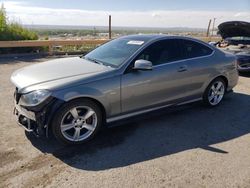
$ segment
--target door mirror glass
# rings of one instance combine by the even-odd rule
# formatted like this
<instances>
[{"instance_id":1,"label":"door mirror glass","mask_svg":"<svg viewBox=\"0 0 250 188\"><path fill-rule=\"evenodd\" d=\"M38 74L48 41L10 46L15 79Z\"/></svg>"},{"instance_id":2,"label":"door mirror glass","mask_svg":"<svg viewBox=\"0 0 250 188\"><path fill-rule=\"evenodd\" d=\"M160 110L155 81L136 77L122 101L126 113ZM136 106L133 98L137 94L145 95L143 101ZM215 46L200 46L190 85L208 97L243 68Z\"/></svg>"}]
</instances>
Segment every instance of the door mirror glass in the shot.
<instances>
[{"instance_id":1,"label":"door mirror glass","mask_svg":"<svg viewBox=\"0 0 250 188\"><path fill-rule=\"evenodd\" d=\"M141 59L140 60L136 60L133 68L135 70L152 70L152 62L150 61L145 60Z\"/></svg>"}]
</instances>

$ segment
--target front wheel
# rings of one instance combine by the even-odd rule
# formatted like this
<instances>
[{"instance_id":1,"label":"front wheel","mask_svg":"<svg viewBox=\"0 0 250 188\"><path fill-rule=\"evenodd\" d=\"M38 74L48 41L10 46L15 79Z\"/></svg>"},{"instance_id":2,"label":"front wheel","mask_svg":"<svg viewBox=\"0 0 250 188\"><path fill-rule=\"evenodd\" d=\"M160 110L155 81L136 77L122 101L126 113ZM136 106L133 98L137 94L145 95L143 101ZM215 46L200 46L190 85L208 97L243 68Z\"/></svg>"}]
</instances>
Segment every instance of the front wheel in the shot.
<instances>
[{"instance_id":1,"label":"front wheel","mask_svg":"<svg viewBox=\"0 0 250 188\"><path fill-rule=\"evenodd\" d=\"M94 137L97 132L101 126L102 122L102 116L101 111L98 105L89 100L83 99L81 100L76 100L65 104L55 115L52 125L52 129L53 133L57 140L65 144L80 144L85 142Z\"/></svg>"},{"instance_id":2,"label":"front wheel","mask_svg":"<svg viewBox=\"0 0 250 188\"><path fill-rule=\"evenodd\" d=\"M203 95L203 100L205 104L212 107L215 106L219 105L224 97L226 90L226 85L224 80L220 78L216 78L218 79L213 80L209 85Z\"/></svg>"}]
</instances>

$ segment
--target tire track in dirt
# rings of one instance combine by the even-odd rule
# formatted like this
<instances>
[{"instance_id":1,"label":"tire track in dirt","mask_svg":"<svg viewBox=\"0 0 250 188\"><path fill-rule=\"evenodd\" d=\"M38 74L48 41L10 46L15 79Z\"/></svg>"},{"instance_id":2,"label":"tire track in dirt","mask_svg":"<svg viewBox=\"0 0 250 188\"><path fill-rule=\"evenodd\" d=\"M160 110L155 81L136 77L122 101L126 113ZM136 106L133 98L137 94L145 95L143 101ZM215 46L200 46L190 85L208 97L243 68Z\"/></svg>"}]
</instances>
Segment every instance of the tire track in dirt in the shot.
<instances>
[{"instance_id":1,"label":"tire track in dirt","mask_svg":"<svg viewBox=\"0 0 250 188\"><path fill-rule=\"evenodd\" d=\"M40 169L46 166L49 168L52 166L56 167L52 169L49 173L42 175L42 177L40 178L38 177L32 180L33 179L31 179L34 184L41 184L46 178L52 176L49 174L53 174L53 176L58 175L61 171L64 166L62 166L63 162L49 154L42 154L32 159L28 162L16 168L9 170L11 171L5 172L0 174L0 187L7 187L11 185L8 185L8 180L9 180L25 172L31 171L35 171ZM29 187L32 187L31 183L32 184L30 180L28 180L28 184L30 184L31 186ZM49 179L45 182L49 183L50 182ZM28 186L27 184L26 187Z\"/></svg>"},{"instance_id":2,"label":"tire track in dirt","mask_svg":"<svg viewBox=\"0 0 250 188\"><path fill-rule=\"evenodd\" d=\"M16 151L12 150L9 151L1 152L0 153L0 167L2 167L11 163L14 161L21 160L22 158L24 158L19 155L18 154Z\"/></svg>"},{"instance_id":3,"label":"tire track in dirt","mask_svg":"<svg viewBox=\"0 0 250 188\"><path fill-rule=\"evenodd\" d=\"M21 186L24 188L28 188L41 187L45 187L51 183L55 177L59 175L66 167L67 166L58 165L54 166L54 164L50 171L39 176L33 177L29 179L28 180L28 181L24 183L25 184Z\"/></svg>"}]
</instances>

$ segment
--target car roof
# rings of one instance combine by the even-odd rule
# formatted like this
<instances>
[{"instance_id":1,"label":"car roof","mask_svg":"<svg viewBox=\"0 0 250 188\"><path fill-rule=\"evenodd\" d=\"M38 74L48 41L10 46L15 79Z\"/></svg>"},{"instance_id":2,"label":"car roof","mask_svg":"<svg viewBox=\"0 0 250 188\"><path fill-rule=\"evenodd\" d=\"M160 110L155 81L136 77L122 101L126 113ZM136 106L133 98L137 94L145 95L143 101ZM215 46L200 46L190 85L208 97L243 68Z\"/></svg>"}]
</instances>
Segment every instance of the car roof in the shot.
<instances>
[{"instance_id":1,"label":"car roof","mask_svg":"<svg viewBox=\"0 0 250 188\"><path fill-rule=\"evenodd\" d=\"M144 43L150 43L151 41L165 39L182 39L191 40L202 44L208 46L213 49L216 49L211 45L210 45L207 43L198 39L191 37L175 35L159 34L139 34L135 35L130 35L124 36L117 39L122 39L138 41L144 41Z\"/></svg>"},{"instance_id":2,"label":"car roof","mask_svg":"<svg viewBox=\"0 0 250 188\"><path fill-rule=\"evenodd\" d=\"M163 38L169 37L173 37L173 35L157 34L138 34L136 35L130 35L122 37L123 39L134 40L141 40L146 42L151 40Z\"/></svg>"},{"instance_id":3,"label":"car roof","mask_svg":"<svg viewBox=\"0 0 250 188\"><path fill-rule=\"evenodd\" d=\"M168 39L187 39L202 43L204 44L204 42L195 38L186 36L173 35L161 34L138 34L136 35L129 35L121 37L119 38L122 39L140 41L144 41L145 43L149 42L153 40Z\"/></svg>"}]
</instances>

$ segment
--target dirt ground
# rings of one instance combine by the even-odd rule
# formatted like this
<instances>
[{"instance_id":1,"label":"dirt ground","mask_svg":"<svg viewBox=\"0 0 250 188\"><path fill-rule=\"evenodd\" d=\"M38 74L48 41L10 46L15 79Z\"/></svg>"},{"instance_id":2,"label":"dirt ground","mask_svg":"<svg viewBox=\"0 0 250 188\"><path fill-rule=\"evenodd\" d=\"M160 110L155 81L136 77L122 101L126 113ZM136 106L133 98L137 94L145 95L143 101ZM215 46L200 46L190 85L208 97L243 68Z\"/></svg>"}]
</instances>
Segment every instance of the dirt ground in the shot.
<instances>
[{"instance_id":1,"label":"dirt ground","mask_svg":"<svg viewBox=\"0 0 250 188\"><path fill-rule=\"evenodd\" d=\"M123 126L116 127L104 130L92 141L82 146L72 147L59 145L54 139L37 139L31 135L25 134L23 129L16 124L12 114L13 108L13 94L14 88L9 79L11 74L14 70L46 59L25 58L21 59L0 59L0 164L0 187L111 187L117 188L122 187L188 187L192 188L199 187L250 187L250 75L242 75L237 86L231 94L227 95L223 103L214 109L204 107L200 102L172 109L167 109L122 122Z\"/></svg>"}]
</instances>

